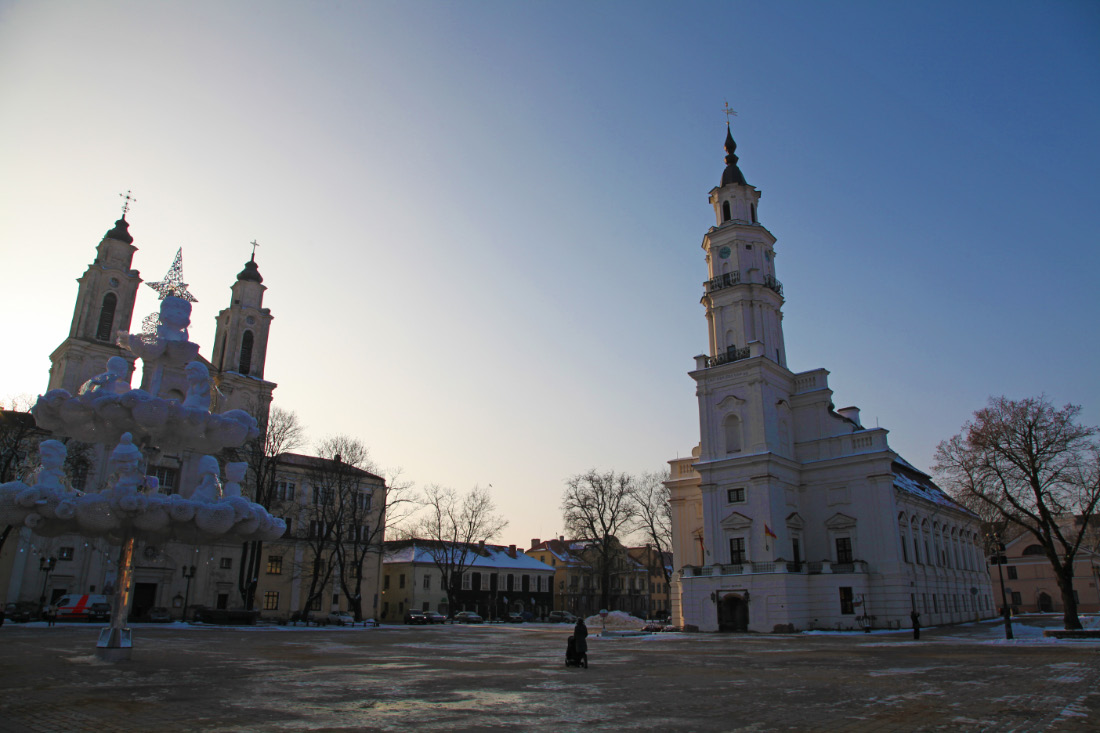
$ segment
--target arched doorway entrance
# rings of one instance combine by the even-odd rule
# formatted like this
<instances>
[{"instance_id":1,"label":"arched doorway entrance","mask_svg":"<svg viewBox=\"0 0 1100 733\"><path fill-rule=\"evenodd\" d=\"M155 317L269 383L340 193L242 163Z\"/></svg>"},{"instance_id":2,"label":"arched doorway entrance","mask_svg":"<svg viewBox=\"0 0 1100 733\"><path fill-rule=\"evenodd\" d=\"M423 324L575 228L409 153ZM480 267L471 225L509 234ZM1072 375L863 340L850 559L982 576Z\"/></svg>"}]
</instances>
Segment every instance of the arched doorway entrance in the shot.
<instances>
[{"instance_id":1,"label":"arched doorway entrance","mask_svg":"<svg viewBox=\"0 0 1100 733\"><path fill-rule=\"evenodd\" d=\"M743 632L747 631L749 617L747 601L740 595L734 594L728 594L721 599L718 606L718 612L719 632Z\"/></svg>"},{"instance_id":2,"label":"arched doorway entrance","mask_svg":"<svg viewBox=\"0 0 1100 733\"><path fill-rule=\"evenodd\" d=\"M1038 597L1038 611L1045 613L1052 612L1053 610L1052 597L1045 592L1041 592Z\"/></svg>"}]
</instances>

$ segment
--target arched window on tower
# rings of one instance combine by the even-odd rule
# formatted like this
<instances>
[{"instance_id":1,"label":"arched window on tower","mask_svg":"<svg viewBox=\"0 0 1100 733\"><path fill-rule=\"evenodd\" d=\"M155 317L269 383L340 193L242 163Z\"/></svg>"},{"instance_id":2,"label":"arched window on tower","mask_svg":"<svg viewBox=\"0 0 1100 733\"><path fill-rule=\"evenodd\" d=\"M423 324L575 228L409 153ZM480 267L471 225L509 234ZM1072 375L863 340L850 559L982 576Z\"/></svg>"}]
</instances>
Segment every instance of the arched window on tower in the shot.
<instances>
[{"instance_id":1,"label":"arched window on tower","mask_svg":"<svg viewBox=\"0 0 1100 733\"><path fill-rule=\"evenodd\" d=\"M247 329L242 336L240 354L240 359L238 372L243 375L248 375L250 372L254 339L253 332Z\"/></svg>"},{"instance_id":2,"label":"arched window on tower","mask_svg":"<svg viewBox=\"0 0 1100 733\"><path fill-rule=\"evenodd\" d=\"M741 421L737 415L729 414L723 422L726 449L726 453L736 453L742 451Z\"/></svg>"},{"instance_id":3,"label":"arched window on tower","mask_svg":"<svg viewBox=\"0 0 1100 733\"><path fill-rule=\"evenodd\" d=\"M750 204L751 216L752 223L757 223L756 206L755 204Z\"/></svg>"},{"instance_id":4,"label":"arched window on tower","mask_svg":"<svg viewBox=\"0 0 1100 733\"><path fill-rule=\"evenodd\" d=\"M728 201L724 201L722 205L722 210L723 222L731 220L731 212L730 205Z\"/></svg>"},{"instance_id":5,"label":"arched window on tower","mask_svg":"<svg viewBox=\"0 0 1100 733\"><path fill-rule=\"evenodd\" d=\"M117 296L113 293L107 293L103 299L96 334L96 340L109 342L110 340L117 302Z\"/></svg>"}]
</instances>

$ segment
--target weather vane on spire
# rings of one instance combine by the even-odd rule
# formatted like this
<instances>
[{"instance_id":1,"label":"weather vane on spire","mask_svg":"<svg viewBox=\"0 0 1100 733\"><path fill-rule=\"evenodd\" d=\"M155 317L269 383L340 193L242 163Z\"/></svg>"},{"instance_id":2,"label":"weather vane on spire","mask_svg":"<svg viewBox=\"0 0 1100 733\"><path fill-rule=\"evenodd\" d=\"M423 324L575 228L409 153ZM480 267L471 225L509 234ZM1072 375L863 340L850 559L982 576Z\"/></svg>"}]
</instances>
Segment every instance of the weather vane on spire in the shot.
<instances>
[{"instance_id":1,"label":"weather vane on spire","mask_svg":"<svg viewBox=\"0 0 1100 733\"><path fill-rule=\"evenodd\" d=\"M252 254L252 261L256 260L255 259L255 255L256 249L259 245L257 241L254 239L249 243L251 244L253 249Z\"/></svg>"},{"instance_id":2,"label":"weather vane on spire","mask_svg":"<svg viewBox=\"0 0 1100 733\"><path fill-rule=\"evenodd\" d=\"M136 202L136 198L132 197L130 189L125 194L121 193L117 194L124 199L124 202L122 210L123 216L122 218L124 219L130 208L131 202Z\"/></svg>"},{"instance_id":3,"label":"weather vane on spire","mask_svg":"<svg viewBox=\"0 0 1100 733\"><path fill-rule=\"evenodd\" d=\"M737 112L729 107L728 101L726 101L724 105L724 113L727 118L727 126L729 126L731 118L737 115Z\"/></svg>"}]
</instances>

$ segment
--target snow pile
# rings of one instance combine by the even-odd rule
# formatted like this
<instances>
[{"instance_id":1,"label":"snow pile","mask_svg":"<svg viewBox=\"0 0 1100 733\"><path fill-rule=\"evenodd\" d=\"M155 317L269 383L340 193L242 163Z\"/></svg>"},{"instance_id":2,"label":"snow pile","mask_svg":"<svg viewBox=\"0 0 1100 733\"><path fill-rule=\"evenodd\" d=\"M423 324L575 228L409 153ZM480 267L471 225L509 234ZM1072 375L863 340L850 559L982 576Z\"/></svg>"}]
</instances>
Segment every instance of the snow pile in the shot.
<instances>
[{"instance_id":1,"label":"snow pile","mask_svg":"<svg viewBox=\"0 0 1100 733\"><path fill-rule=\"evenodd\" d=\"M608 613L605 621L598 613L590 616L585 619L585 624L591 631L602 628L613 629L621 629L640 630L646 625L643 620L622 611L612 611Z\"/></svg>"}]
</instances>

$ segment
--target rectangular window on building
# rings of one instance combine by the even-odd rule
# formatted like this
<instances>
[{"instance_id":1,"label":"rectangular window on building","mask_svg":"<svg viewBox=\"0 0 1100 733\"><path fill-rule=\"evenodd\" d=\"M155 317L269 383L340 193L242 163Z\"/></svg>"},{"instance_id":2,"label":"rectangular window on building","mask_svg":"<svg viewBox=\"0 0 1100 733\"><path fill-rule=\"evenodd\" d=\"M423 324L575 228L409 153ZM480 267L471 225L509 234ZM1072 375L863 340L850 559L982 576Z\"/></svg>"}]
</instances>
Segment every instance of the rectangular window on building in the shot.
<instances>
[{"instance_id":1,"label":"rectangular window on building","mask_svg":"<svg viewBox=\"0 0 1100 733\"><path fill-rule=\"evenodd\" d=\"M332 604L334 605L338 605L339 603L339 593L333 593L332 598Z\"/></svg>"},{"instance_id":2,"label":"rectangular window on building","mask_svg":"<svg viewBox=\"0 0 1100 733\"><path fill-rule=\"evenodd\" d=\"M58 549L57 559L60 561L72 561L74 554L74 547L62 547Z\"/></svg>"},{"instance_id":3,"label":"rectangular window on building","mask_svg":"<svg viewBox=\"0 0 1100 733\"><path fill-rule=\"evenodd\" d=\"M1021 592L1013 591L1011 594L1011 601L1012 605L1018 606L1022 604L1022 596Z\"/></svg>"},{"instance_id":4,"label":"rectangular window on building","mask_svg":"<svg viewBox=\"0 0 1100 733\"><path fill-rule=\"evenodd\" d=\"M370 512L372 504L372 493L368 492L361 492L359 495L359 509L363 512Z\"/></svg>"},{"instance_id":5,"label":"rectangular window on building","mask_svg":"<svg viewBox=\"0 0 1100 733\"><path fill-rule=\"evenodd\" d=\"M730 549L730 564L741 564L746 561L745 544L745 538L741 537L737 537L729 539Z\"/></svg>"},{"instance_id":6,"label":"rectangular window on building","mask_svg":"<svg viewBox=\"0 0 1100 733\"><path fill-rule=\"evenodd\" d=\"M931 599L932 597L932 609L933 613L939 613L938 609L937 596L936 594L932 594Z\"/></svg>"},{"instance_id":7,"label":"rectangular window on building","mask_svg":"<svg viewBox=\"0 0 1100 733\"><path fill-rule=\"evenodd\" d=\"M510 592L514 590L514 578L513 574L508 574L506 578L506 591Z\"/></svg>"},{"instance_id":8,"label":"rectangular window on building","mask_svg":"<svg viewBox=\"0 0 1100 733\"><path fill-rule=\"evenodd\" d=\"M292 521L291 517L282 517L285 523L286 527L283 537L292 537Z\"/></svg>"},{"instance_id":9,"label":"rectangular window on building","mask_svg":"<svg viewBox=\"0 0 1100 733\"><path fill-rule=\"evenodd\" d=\"M232 557L220 557L220 569L232 569Z\"/></svg>"},{"instance_id":10,"label":"rectangular window on building","mask_svg":"<svg viewBox=\"0 0 1100 733\"><path fill-rule=\"evenodd\" d=\"M854 600L853 589L850 587L840 587L839 590L841 614L848 615L854 615Z\"/></svg>"},{"instance_id":11,"label":"rectangular window on building","mask_svg":"<svg viewBox=\"0 0 1100 733\"><path fill-rule=\"evenodd\" d=\"M1013 566L1006 566L1006 572L1008 579L1013 580L1018 579L1018 572L1017 567Z\"/></svg>"},{"instance_id":12,"label":"rectangular window on building","mask_svg":"<svg viewBox=\"0 0 1100 733\"><path fill-rule=\"evenodd\" d=\"M733 488L727 490L727 503L739 503L745 501L745 488Z\"/></svg>"},{"instance_id":13,"label":"rectangular window on building","mask_svg":"<svg viewBox=\"0 0 1100 733\"><path fill-rule=\"evenodd\" d=\"M387 617L389 613L389 603L385 601L382 605L382 615L383 617Z\"/></svg>"},{"instance_id":14,"label":"rectangular window on building","mask_svg":"<svg viewBox=\"0 0 1100 733\"><path fill-rule=\"evenodd\" d=\"M461 579L461 586L462 590L471 590L472 588L471 574L467 572L462 574Z\"/></svg>"},{"instance_id":15,"label":"rectangular window on building","mask_svg":"<svg viewBox=\"0 0 1100 733\"><path fill-rule=\"evenodd\" d=\"M426 590L430 590L431 582L430 584L431 576L426 573L423 578L423 588Z\"/></svg>"},{"instance_id":16,"label":"rectangular window on building","mask_svg":"<svg viewBox=\"0 0 1100 733\"><path fill-rule=\"evenodd\" d=\"M155 477L158 481L159 486L158 491L161 493L170 495L178 492L177 481L177 469L173 467L159 466L153 466L149 474Z\"/></svg>"},{"instance_id":17,"label":"rectangular window on building","mask_svg":"<svg viewBox=\"0 0 1100 733\"><path fill-rule=\"evenodd\" d=\"M309 610L314 611L321 611L322 597L319 595L310 602L309 606Z\"/></svg>"},{"instance_id":18,"label":"rectangular window on building","mask_svg":"<svg viewBox=\"0 0 1100 733\"><path fill-rule=\"evenodd\" d=\"M268 555L267 572L269 574L277 575L282 573L282 556Z\"/></svg>"},{"instance_id":19,"label":"rectangular window on building","mask_svg":"<svg viewBox=\"0 0 1100 733\"><path fill-rule=\"evenodd\" d=\"M481 591L481 573L471 573L471 589L475 591Z\"/></svg>"},{"instance_id":20,"label":"rectangular window on building","mask_svg":"<svg viewBox=\"0 0 1100 733\"><path fill-rule=\"evenodd\" d=\"M427 612L430 610L430 602L425 600L422 604L422 611Z\"/></svg>"},{"instance_id":21,"label":"rectangular window on building","mask_svg":"<svg viewBox=\"0 0 1100 733\"><path fill-rule=\"evenodd\" d=\"M276 498L281 501L292 501L295 497L296 484L292 481L278 481L276 484Z\"/></svg>"},{"instance_id":22,"label":"rectangular window on building","mask_svg":"<svg viewBox=\"0 0 1100 733\"><path fill-rule=\"evenodd\" d=\"M405 589L405 574L399 574L398 578L399 580L399 588L403 589L404 587Z\"/></svg>"},{"instance_id":23,"label":"rectangular window on building","mask_svg":"<svg viewBox=\"0 0 1100 733\"><path fill-rule=\"evenodd\" d=\"M263 610L278 610L279 606L279 591L266 591L264 594L264 603Z\"/></svg>"},{"instance_id":24,"label":"rectangular window on building","mask_svg":"<svg viewBox=\"0 0 1100 733\"><path fill-rule=\"evenodd\" d=\"M383 589L387 591L390 587L390 577L388 574L384 576L383 581Z\"/></svg>"},{"instance_id":25,"label":"rectangular window on building","mask_svg":"<svg viewBox=\"0 0 1100 733\"><path fill-rule=\"evenodd\" d=\"M849 564L853 562L852 542L850 537L837 537L835 541L836 547L837 563L842 564Z\"/></svg>"}]
</instances>

